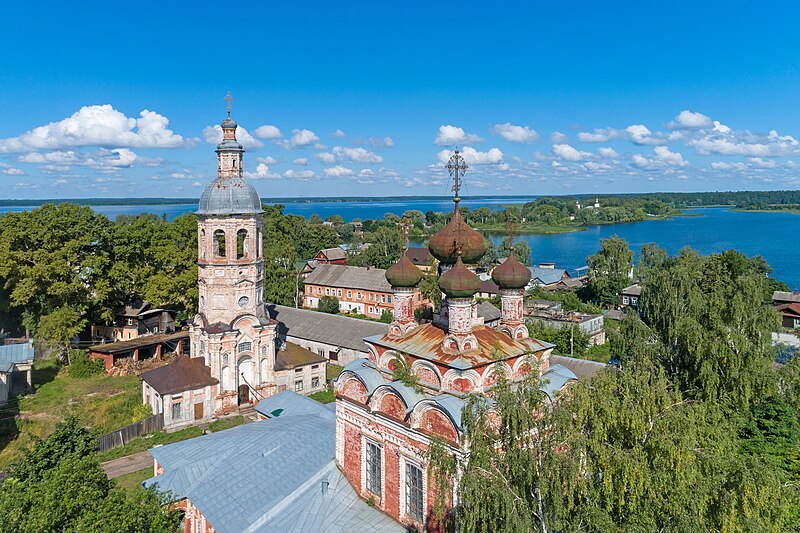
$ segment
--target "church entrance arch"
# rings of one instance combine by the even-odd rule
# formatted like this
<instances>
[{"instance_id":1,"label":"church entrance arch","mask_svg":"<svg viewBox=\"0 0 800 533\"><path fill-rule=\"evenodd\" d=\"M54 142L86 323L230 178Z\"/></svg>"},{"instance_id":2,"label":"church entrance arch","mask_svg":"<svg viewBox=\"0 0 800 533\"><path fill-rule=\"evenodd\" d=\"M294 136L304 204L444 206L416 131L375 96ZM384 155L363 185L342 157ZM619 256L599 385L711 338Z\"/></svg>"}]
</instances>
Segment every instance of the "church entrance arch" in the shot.
<instances>
[{"instance_id":1,"label":"church entrance arch","mask_svg":"<svg viewBox=\"0 0 800 533\"><path fill-rule=\"evenodd\" d=\"M238 390L239 400L239 404L250 402L250 387L254 386L254 364L252 358L248 356L243 356L238 361L239 385Z\"/></svg>"}]
</instances>

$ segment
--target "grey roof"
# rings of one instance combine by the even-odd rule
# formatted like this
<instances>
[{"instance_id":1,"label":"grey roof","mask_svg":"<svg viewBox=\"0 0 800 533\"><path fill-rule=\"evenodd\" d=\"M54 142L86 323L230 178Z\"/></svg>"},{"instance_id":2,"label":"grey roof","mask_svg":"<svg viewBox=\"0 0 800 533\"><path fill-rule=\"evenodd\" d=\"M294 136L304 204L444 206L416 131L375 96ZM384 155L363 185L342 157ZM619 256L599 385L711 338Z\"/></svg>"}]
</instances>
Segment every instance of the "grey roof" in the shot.
<instances>
[{"instance_id":1,"label":"grey roof","mask_svg":"<svg viewBox=\"0 0 800 533\"><path fill-rule=\"evenodd\" d=\"M534 282L538 280L541 284L548 285L559 282L567 271L564 269L552 268L530 267L531 274L531 278Z\"/></svg>"},{"instance_id":2,"label":"grey roof","mask_svg":"<svg viewBox=\"0 0 800 533\"><path fill-rule=\"evenodd\" d=\"M147 487L156 484L162 490L172 492L174 499L189 499L219 533L247 532L288 532L292 531L316 533L401 532L403 527L359 498L349 483L335 465L335 419L310 415L272 418L149 450L151 454L166 472L144 482Z\"/></svg>"},{"instance_id":3,"label":"grey roof","mask_svg":"<svg viewBox=\"0 0 800 533\"><path fill-rule=\"evenodd\" d=\"M206 186L200 198L196 215L226 215L245 214L249 215L263 213L260 198L256 189L242 178L218 177Z\"/></svg>"},{"instance_id":4,"label":"grey roof","mask_svg":"<svg viewBox=\"0 0 800 533\"><path fill-rule=\"evenodd\" d=\"M10 362L11 361L0 360L0 373L9 373L12 371L14 367L14 363Z\"/></svg>"},{"instance_id":5,"label":"grey roof","mask_svg":"<svg viewBox=\"0 0 800 533\"><path fill-rule=\"evenodd\" d=\"M477 303L477 312L479 317L483 317L485 323L489 323L501 319L501 311L491 303L486 301L482 301Z\"/></svg>"},{"instance_id":6,"label":"grey roof","mask_svg":"<svg viewBox=\"0 0 800 533\"><path fill-rule=\"evenodd\" d=\"M629 295L640 296L642 291L642 290L641 286L637 284L633 284L633 285L627 287L621 290L620 293L623 294Z\"/></svg>"},{"instance_id":7,"label":"grey roof","mask_svg":"<svg viewBox=\"0 0 800 533\"><path fill-rule=\"evenodd\" d=\"M353 289L358 289L391 293L393 289L385 277L386 270L375 268L359 267L346 265L320 264L314 270L305 280L305 284L310 284L340 288Z\"/></svg>"},{"instance_id":8,"label":"grey roof","mask_svg":"<svg viewBox=\"0 0 800 533\"><path fill-rule=\"evenodd\" d=\"M359 358L346 365L337 380L346 372L351 372L358 376L364 384L366 388L368 397L380 386L386 383L379 371L376 370L374 365L367 358Z\"/></svg>"},{"instance_id":9,"label":"grey roof","mask_svg":"<svg viewBox=\"0 0 800 533\"><path fill-rule=\"evenodd\" d=\"M323 418L335 419L335 413L322 404L305 396L299 394L289 390L285 390L263 399L257 404L256 411L264 416L271 418L280 416L285 417L301 415L314 415Z\"/></svg>"},{"instance_id":10,"label":"grey roof","mask_svg":"<svg viewBox=\"0 0 800 533\"><path fill-rule=\"evenodd\" d=\"M271 318L279 321L279 334L322 343L367 353L369 349L362 339L375 335L384 335L388 330L388 324L347 317L277 305L268 305L267 309ZM322 267L336 265L319 265L318 269Z\"/></svg>"},{"instance_id":11,"label":"grey roof","mask_svg":"<svg viewBox=\"0 0 800 533\"><path fill-rule=\"evenodd\" d=\"M419 402L426 398L414 388L407 385L403 382L399 380L396 380L384 385L395 391L402 399L406 406L406 414L410 413Z\"/></svg>"},{"instance_id":12,"label":"grey roof","mask_svg":"<svg viewBox=\"0 0 800 533\"><path fill-rule=\"evenodd\" d=\"M33 340L25 343L0 345L0 361L4 361L12 363L21 363L32 362L34 358L34 353Z\"/></svg>"},{"instance_id":13,"label":"grey roof","mask_svg":"<svg viewBox=\"0 0 800 533\"><path fill-rule=\"evenodd\" d=\"M327 260L339 260L347 258L347 252L341 247L334 247L320 250L317 254L323 254Z\"/></svg>"},{"instance_id":14,"label":"grey roof","mask_svg":"<svg viewBox=\"0 0 800 533\"><path fill-rule=\"evenodd\" d=\"M464 398L460 398L453 395L444 393L436 396L431 399L448 413L460 432L462 429L462 415L464 407L467 405L468 401Z\"/></svg>"},{"instance_id":15,"label":"grey roof","mask_svg":"<svg viewBox=\"0 0 800 533\"><path fill-rule=\"evenodd\" d=\"M774 291L772 297L773 301L794 302L800 302L800 293L796 292L778 291Z\"/></svg>"},{"instance_id":16,"label":"grey roof","mask_svg":"<svg viewBox=\"0 0 800 533\"><path fill-rule=\"evenodd\" d=\"M562 366L567 368L575 374L579 380L583 380L591 377L609 366L607 364L589 360L551 354L550 361L553 364Z\"/></svg>"},{"instance_id":17,"label":"grey roof","mask_svg":"<svg viewBox=\"0 0 800 533\"><path fill-rule=\"evenodd\" d=\"M540 388L552 399L555 395L555 394L563 388L568 381L573 380L577 380L577 376L572 371L566 367L558 364L551 364L547 372L542 376L545 382Z\"/></svg>"}]
</instances>

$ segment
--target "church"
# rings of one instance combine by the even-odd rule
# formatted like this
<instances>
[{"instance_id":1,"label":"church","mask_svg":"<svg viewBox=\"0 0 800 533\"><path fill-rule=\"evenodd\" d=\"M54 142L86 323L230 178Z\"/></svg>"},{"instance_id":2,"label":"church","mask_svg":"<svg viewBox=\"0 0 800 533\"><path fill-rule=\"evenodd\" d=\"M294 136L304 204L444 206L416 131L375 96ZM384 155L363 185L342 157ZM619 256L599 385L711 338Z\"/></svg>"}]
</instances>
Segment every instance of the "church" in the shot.
<instances>
[{"instance_id":1,"label":"church","mask_svg":"<svg viewBox=\"0 0 800 533\"><path fill-rule=\"evenodd\" d=\"M237 123L230 117L230 100L228 114L221 124L223 139L217 146L217 177L204 188L196 213L198 218L198 313L190 322L190 357L181 356L172 364L143 373L143 401L152 406L154 413L164 412L164 427L174 427L225 414L238 412L240 408L287 389L304 394L324 390L326 385L326 359L294 343L283 341L278 334L278 322L270 318L264 299L264 269L261 201L256 189L243 178L243 148L236 138Z\"/></svg>"}]
</instances>

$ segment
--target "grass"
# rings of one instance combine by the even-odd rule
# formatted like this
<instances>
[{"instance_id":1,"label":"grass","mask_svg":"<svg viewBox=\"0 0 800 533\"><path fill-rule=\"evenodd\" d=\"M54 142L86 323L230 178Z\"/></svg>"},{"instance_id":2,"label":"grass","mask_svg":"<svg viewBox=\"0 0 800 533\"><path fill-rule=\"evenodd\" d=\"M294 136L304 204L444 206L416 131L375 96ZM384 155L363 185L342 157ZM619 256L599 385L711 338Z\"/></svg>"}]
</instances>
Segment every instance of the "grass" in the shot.
<instances>
[{"instance_id":1,"label":"grass","mask_svg":"<svg viewBox=\"0 0 800 533\"><path fill-rule=\"evenodd\" d=\"M309 395L308 397L320 403L325 404L330 403L334 401L334 393L332 387L328 390L324 391L320 391Z\"/></svg>"},{"instance_id":2,"label":"grass","mask_svg":"<svg viewBox=\"0 0 800 533\"><path fill-rule=\"evenodd\" d=\"M131 441L126 445L121 447L115 448L98 455L98 460L104 462L144 451L155 446L169 444L200 436L204 433L201 427L196 426L192 426L174 432L168 433L163 431L144 435ZM244 418L238 415L233 417L221 419L213 422L208 425L208 431L213 432L221 431L240 425L244 423Z\"/></svg>"},{"instance_id":3,"label":"grass","mask_svg":"<svg viewBox=\"0 0 800 533\"><path fill-rule=\"evenodd\" d=\"M19 398L17 403L20 417L16 422L6 420L0 430L0 470L4 469L9 463L20 457L24 450L32 446L35 437L44 438L51 433L56 423L69 415L74 415L99 434L109 432L134 422L134 411L141 402L141 385L137 376L109 377L101 374L83 378L70 377L65 369L61 369L54 361L35 361L33 370L34 394ZM4 411L0 416L7 416L8 412Z\"/></svg>"},{"instance_id":4,"label":"grass","mask_svg":"<svg viewBox=\"0 0 800 533\"><path fill-rule=\"evenodd\" d=\"M127 491L134 491L142 489L141 483L147 479L153 477L153 467L151 466L131 473L120 476L114 479L115 486Z\"/></svg>"},{"instance_id":5,"label":"grass","mask_svg":"<svg viewBox=\"0 0 800 533\"><path fill-rule=\"evenodd\" d=\"M327 370L326 371L326 378L328 382L336 378L340 375L344 368L343 366L336 365L328 362L326 366Z\"/></svg>"}]
</instances>

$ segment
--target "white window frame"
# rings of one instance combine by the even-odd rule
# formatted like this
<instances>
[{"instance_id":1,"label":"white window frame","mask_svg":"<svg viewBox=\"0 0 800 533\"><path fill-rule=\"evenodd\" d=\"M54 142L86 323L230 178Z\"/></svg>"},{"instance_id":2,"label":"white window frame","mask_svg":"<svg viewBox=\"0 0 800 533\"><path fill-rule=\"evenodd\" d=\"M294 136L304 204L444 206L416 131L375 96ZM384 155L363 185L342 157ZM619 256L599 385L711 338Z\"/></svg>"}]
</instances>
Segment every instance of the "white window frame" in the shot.
<instances>
[{"instance_id":1,"label":"white window frame","mask_svg":"<svg viewBox=\"0 0 800 533\"><path fill-rule=\"evenodd\" d=\"M629 298L628 296L624 296L623 295L622 300L623 305L628 305L629 303Z\"/></svg>"},{"instance_id":2,"label":"white window frame","mask_svg":"<svg viewBox=\"0 0 800 533\"><path fill-rule=\"evenodd\" d=\"M294 387L295 392L299 392L303 391L304 380L302 379L300 379L295 381L295 389Z\"/></svg>"},{"instance_id":3,"label":"white window frame","mask_svg":"<svg viewBox=\"0 0 800 533\"><path fill-rule=\"evenodd\" d=\"M422 524L424 529L425 514L427 507L427 479L426 470L421 462L411 459L401 454L399 464L399 486L400 514L411 519L416 522ZM416 468L422 472L421 478L422 484L421 519L411 515L409 512L409 499L406 470L407 466Z\"/></svg>"},{"instance_id":4,"label":"white window frame","mask_svg":"<svg viewBox=\"0 0 800 533\"><path fill-rule=\"evenodd\" d=\"M362 439L362 490L368 491L380 500L378 501L383 501L385 490L385 452L383 444L377 441L364 437ZM368 482L368 451L370 446L375 446L378 450L380 455L379 460L379 487L380 493L377 493L370 488Z\"/></svg>"}]
</instances>

